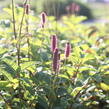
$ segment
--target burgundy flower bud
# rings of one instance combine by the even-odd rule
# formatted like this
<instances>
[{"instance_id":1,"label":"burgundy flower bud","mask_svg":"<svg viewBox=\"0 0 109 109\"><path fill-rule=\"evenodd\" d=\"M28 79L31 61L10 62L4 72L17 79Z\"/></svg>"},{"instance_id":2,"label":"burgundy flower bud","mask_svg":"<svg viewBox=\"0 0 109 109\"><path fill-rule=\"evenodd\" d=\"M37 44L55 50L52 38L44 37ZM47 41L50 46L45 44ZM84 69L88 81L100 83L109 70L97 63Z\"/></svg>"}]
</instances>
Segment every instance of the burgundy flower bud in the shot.
<instances>
[{"instance_id":1,"label":"burgundy flower bud","mask_svg":"<svg viewBox=\"0 0 109 109\"><path fill-rule=\"evenodd\" d=\"M71 50L71 45L68 41L68 43L66 43L65 54L65 58L68 58L70 56Z\"/></svg>"},{"instance_id":2,"label":"burgundy flower bud","mask_svg":"<svg viewBox=\"0 0 109 109\"><path fill-rule=\"evenodd\" d=\"M57 47L57 36L55 35L54 34L51 38L51 51L54 52L54 51Z\"/></svg>"},{"instance_id":3,"label":"burgundy flower bud","mask_svg":"<svg viewBox=\"0 0 109 109\"><path fill-rule=\"evenodd\" d=\"M53 71L56 72L57 72L57 71L59 68L59 50L56 48L53 54Z\"/></svg>"},{"instance_id":4,"label":"burgundy flower bud","mask_svg":"<svg viewBox=\"0 0 109 109\"><path fill-rule=\"evenodd\" d=\"M30 9L30 5L28 4L24 5L25 7L25 13L28 14L29 14Z\"/></svg>"},{"instance_id":5,"label":"burgundy flower bud","mask_svg":"<svg viewBox=\"0 0 109 109\"><path fill-rule=\"evenodd\" d=\"M41 15L41 19L43 26L46 22L46 13L42 12Z\"/></svg>"}]
</instances>

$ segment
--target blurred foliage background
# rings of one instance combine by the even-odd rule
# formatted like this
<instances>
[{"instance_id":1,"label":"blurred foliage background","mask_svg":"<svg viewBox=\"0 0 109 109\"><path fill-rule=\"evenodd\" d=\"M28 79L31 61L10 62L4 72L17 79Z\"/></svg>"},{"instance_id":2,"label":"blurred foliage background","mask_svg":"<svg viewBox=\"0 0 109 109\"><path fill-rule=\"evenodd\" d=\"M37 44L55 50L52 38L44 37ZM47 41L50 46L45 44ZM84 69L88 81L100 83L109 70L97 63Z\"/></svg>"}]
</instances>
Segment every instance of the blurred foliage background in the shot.
<instances>
[{"instance_id":1,"label":"blurred foliage background","mask_svg":"<svg viewBox=\"0 0 109 109\"><path fill-rule=\"evenodd\" d=\"M81 11L80 9L79 15L87 16L89 18L87 19L100 18L100 17L103 18L109 15L109 11L107 11L109 8L108 3L101 3L100 1L98 2L83 2L87 0L31 0L31 8L34 9L37 14L38 14L43 11L45 11L49 14L47 15L52 15L56 14L57 11L57 16L59 17L64 14L64 15L66 14L66 10L65 10L67 5L72 4L70 3L75 2L79 5L80 5ZM0 6L2 11L2 7L4 7L9 6L11 1L9 0L0 0ZM21 5L23 1L24 0L16 0L17 3Z\"/></svg>"}]
</instances>

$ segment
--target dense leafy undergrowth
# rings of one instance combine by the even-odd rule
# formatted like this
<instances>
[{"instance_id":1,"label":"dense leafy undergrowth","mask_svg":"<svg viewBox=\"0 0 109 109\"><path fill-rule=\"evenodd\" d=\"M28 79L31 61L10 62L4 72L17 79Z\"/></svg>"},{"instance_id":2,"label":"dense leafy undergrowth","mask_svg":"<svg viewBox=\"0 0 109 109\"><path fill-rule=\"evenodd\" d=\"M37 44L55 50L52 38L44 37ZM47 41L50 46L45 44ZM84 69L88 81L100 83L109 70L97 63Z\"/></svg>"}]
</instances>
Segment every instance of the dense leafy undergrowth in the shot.
<instances>
[{"instance_id":1,"label":"dense leafy undergrowth","mask_svg":"<svg viewBox=\"0 0 109 109\"><path fill-rule=\"evenodd\" d=\"M25 8L29 7L25 5L24 9L20 7L14 8L6 8L3 10L7 12L7 19L0 19L0 109L109 109L109 32L109 28L108 24L98 24L93 26L85 25L81 23L86 17L71 15L73 16L63 16L60 21L56 21L54 17L46 16L43 12L40 16L35 16L33 12L28 13L28 8L25 14ZM13 14L12 9L14 9Z\"/></svg>"}]
</instances>

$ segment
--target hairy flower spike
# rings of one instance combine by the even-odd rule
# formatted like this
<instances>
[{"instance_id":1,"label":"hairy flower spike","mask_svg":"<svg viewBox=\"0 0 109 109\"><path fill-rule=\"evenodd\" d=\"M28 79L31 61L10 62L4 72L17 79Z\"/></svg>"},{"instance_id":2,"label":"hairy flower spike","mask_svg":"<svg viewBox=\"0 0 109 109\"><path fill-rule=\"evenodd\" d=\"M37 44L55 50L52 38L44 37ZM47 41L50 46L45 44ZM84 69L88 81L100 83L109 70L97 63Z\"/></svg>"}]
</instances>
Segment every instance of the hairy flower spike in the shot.
<instances>
[{"instance_id":1,"label":"hairy flower spike","mask_svg":"<svg viewBox=\"0 0 109 109\"><path fill-rule=\"evenodd\" d=\"M53 54L53 71L56 72L59 70L59 50L56 48Z\"/></svg>"},{"instance_id":2,"label":"hairy flower spike","mask_svg":"<svg viewBox=\"0 0 109 109\"><path fill-rule=\"evenodd\" d=\"M28 4L26 4L25 7L25 13L28 14L29 14L30 9L30 5Z\"/></svg>"},{"instance_id":3,"label":"hairy flower spike","mask_svg":"<svg viewBox=\"0 0 109 109\"><path fill-rule=\"evenodd\" d=\"M57 47L57 36L55 35L54 34L51 38L51 51L54 52L54 51Z\"/></svg>"},{"instance_id":4,"label":"hairy flower spike","mask_svg":"<svg viewBox=\"0 0 109 109\"><path fill-rule=\"evenodd\" d=\"M41 23L43 29L46 22L46 13L42 12L41 15Z\"/></svg>"},{"instance_id":5,"label":"hairy flower spike","mask_svg":"<svg viewBox=\"0 0 109 109\"><path fill-rule=\"evenodd\" d=\"M71 45L68 41L68 43L66 43L65 54L65 58L68 58L70 56L71 50Z\"/></svg>"}]
</instances>

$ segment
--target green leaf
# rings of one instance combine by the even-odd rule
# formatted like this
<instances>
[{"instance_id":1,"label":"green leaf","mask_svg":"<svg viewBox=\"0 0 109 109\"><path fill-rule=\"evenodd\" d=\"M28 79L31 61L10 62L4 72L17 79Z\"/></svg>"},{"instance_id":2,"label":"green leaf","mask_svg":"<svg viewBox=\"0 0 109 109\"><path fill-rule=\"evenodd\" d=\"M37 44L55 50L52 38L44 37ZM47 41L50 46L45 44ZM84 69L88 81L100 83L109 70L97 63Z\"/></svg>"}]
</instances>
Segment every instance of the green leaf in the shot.
<instances>
[{"instance_id":1,"label":"green leaf","mask_svg":"<svg viewBox=\"0 0 109 109\"><path fill-rule=\"evenodd\" d=\"M13 78L11 74L3 69L0 69L0 70L3 76L4 75L8 80L12 81L10 80L13 80Z\"/></svg>"},{"instance_id":2,"label":"green leaf","mask_svg":"<svg viewBox=\"0 0 109 109\"><path fill-rule=\"evenodd\" d=\"M25 62L21 64L21 69L22 71L26 69L31 67L32 66L36 64L36 62L35 61L31 61L29 62Z\"/></svg>"},{"instance_id":3,"label":"green leaf","mask_svg":"<svg viewBox=\"0 0 109 109\"><path fill-rule=\"evenodd\" d=\"M46 84L50 84L50 80L51 78L49 74L41 72L40 72L36 73L36 75L33 75L35 76L31 79L37 84L38 83L43 84L48 83Z\"/></svg>"},{"instance_id":4,"label":"green leaf","mask_svg":"<svg viewBox=\"0 0 109 109\"><path fill-rule=\"evenodd\" d=\"M84 63L95 58L95 55L93 54L87 54L84 58L82 63Z\"/></svg>"},{"instance_id":5,"label":"green leaf","mask_svg":"<svg viewBox=\"0 0 109 109\"><path fill-rule=\"evenodd\" d=\"M109 84L109 75L105 74L107 75L103 75L102 79L104 83Z\"/></svg>"},{"instance_id":6,"label":"green leaf","mask_svg":"<svg viewBox=\"0 0 109 109\"><path fill-rule=\"evenodd\" d=\"M47 101L45 97L40 95L38 98L38 105L37 103L36 107L41 107L41 109L48 109L48 105Z\"/></svg>"},{"instance_id":7,"label":"green leaf","mask_svg":"<svg viewBox=\"0 0 109 109\"><path fill-rule=\"evenodd\" d=\"M108 85L104 83L100 83L100 86L103 90L108 91L109 91L109 85Z\"/></svg>"},{"instance_id":8,"label":"green leaf","mask_svg":"<svg viewBox=\"0 0 109 109\"><path fill-rule=\"evenodd\" d=\"M86 91L86 93L87 93L94 90L96 87L97 86L93 86L89 87Z\"/></svg>"},{"instance_id":9,"label":"green leaf","mask_svg":"<svg viewBox=\"0 0 109 109\"><path fill-rule=\"evenodd\" d=\"M0 67L9 73L14 76L17 74L15 73L18 67L16 63L16 62L13 61L13 60L6 58L4 58L1 63L2 63L2 67Z\"/></svg>"},{"instance_id":10,"label":"green leaf","mask_svg":"<svg viewBox=\"0 0 109 109\"><path fill-rule=\"evenodd\" d=\"M98 73L96 73L96 74L92 76L95 81L99 83L102 81L101 75Z\"/></svg>"},{"instance_id":11,"label":"green leaf","mask_svg":"<svg viewBox=\"0 0 109 109\"><path fill-rule=\"evenodd\" d=\"M4 89L8 87L7 86L9 83L9 81L0 81L0 89Z\"/></svg>"},{"instance_id":12,"label":"green leaf","mask_svg":"<svg viewBox=\"0 0 109 109\"><path fill-rule=\"evenodd\" d=\"M109 75L109 71L107 71L103 74L108 75Z\"/></svg>"},{"instance_id":13,"label":"green leaf","mask_svg":"<svg viewBox=\"0 0 109 109\"><path fill-rule=\"evenodd\" d=\"M56 95L53 89L48 86L46 86L44 87L44 91L45 91L47 96L48 96L49 101L53 103L54 102L56 101Z\"/></svg>"},{"instance_id":14,"label":"green leaf","mask_svg":"<svg viewBox=\"0 0 109 109\"><path fill-rule=\"evenodd\" d=\"M82 87L77 87L72 91L71 95L74 97L82 90Z\"/></svg>"}]
</instances>

